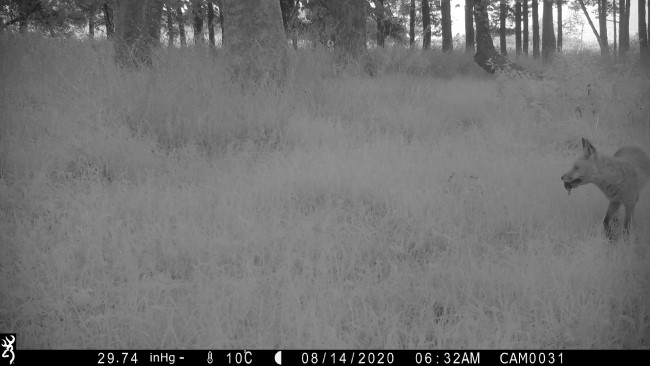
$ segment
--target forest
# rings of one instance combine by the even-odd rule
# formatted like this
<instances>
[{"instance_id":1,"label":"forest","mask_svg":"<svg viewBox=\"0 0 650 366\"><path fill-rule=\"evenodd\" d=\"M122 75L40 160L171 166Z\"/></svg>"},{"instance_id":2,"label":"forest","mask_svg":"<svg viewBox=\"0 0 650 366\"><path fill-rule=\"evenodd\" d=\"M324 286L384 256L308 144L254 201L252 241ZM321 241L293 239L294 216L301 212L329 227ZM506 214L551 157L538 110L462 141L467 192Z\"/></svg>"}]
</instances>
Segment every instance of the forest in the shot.
<instances>
[{"instance_id":1,"label":"forest","mask_svg":"<svg viewBox=\"0 0 650 366\"><path fill-rule=\"evenodd\" d=\"M593 184L567 192L560 178L582 154L582 138L588 138L602 155L612 155L619 147L635 145L650 153L650 62L647 0L371 0L0 0L0 331L15 333L20 349L649 349L650 341L650 187L641 192L628 235L615 223L615 241L602 232L607 199Z\"/></svg>"}]
</instances>

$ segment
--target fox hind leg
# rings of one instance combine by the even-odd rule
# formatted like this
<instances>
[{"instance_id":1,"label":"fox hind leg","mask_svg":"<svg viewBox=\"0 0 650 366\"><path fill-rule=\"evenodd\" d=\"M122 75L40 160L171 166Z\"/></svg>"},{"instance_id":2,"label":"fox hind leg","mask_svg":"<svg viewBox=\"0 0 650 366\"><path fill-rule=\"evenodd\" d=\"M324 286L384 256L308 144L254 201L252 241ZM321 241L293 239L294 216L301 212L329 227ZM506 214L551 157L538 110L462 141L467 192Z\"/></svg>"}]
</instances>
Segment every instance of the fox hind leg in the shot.
<instances>
[{"instance_id":1,"label":"fox hind leg","mask_svg":"<svg viewBox=\"0 0 650 366\"><path fill-rule=\"evenodd\" d=\"M625 205L625 215L624 228L624 232L627 236L629 233L629 229L631 222L632 217L636 203L638 200L638 196L637 199L632 203L628 205Z\"/></svg>"}]
</instances>

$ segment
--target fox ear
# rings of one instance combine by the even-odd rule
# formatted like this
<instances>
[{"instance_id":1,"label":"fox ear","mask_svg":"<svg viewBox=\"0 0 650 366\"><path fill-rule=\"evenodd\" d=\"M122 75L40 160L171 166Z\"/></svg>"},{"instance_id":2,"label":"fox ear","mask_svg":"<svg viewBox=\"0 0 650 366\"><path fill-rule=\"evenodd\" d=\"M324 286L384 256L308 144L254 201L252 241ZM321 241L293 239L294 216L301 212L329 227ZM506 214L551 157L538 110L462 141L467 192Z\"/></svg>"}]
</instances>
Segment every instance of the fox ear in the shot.
<instances>
[{"instance_id":1,"label":"fox ear","mask_svg":"<svg viewBox=\"0 0 650 366\"><path fill-rule=\"evenodd\" d=\"M583 152L586 159L592 156L597 157L597 153L596 149L587 139L583 138L582 139Z\"/></svg>"}]
</instances>

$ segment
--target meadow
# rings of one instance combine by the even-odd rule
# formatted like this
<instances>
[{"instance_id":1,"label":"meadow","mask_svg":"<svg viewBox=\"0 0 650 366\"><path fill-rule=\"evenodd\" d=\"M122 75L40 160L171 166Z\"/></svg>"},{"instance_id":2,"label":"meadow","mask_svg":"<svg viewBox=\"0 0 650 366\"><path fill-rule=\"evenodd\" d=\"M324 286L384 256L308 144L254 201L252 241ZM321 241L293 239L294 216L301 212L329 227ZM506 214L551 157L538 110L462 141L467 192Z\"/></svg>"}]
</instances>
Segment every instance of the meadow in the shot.
<instances>
[{"instance_id":1,"label":"meadow","mask_svg":"<svg viewBox=\"0 0 650 366\"><path fill-rule=\"evenodd\" d=\"M580 139L587 136L602 153L611 154L620 146L634 144L650 150L650 77L630 61L607 70L593 54L567 51L548 66L529 59L518 62L547 76L544 81L483 73L467 54L397 48L369 52L376 75L364 75L361 65L336 66L328 49L302 50L292 56L291 73L281 86L261 79L258 85L244 87L229 74L222 54L203 47L158 50L152 68L120 69L114 64L111 43L0 34L0 332L17 332L21 348L184 348L379 348L383 349L514 348L649 348L650 337L650 188L642 194L634 217L632 237L611 244L600 228L608 201L594 185L578 188L568 196L559 178L580 154Z\"/></svg>"}]
</instances>

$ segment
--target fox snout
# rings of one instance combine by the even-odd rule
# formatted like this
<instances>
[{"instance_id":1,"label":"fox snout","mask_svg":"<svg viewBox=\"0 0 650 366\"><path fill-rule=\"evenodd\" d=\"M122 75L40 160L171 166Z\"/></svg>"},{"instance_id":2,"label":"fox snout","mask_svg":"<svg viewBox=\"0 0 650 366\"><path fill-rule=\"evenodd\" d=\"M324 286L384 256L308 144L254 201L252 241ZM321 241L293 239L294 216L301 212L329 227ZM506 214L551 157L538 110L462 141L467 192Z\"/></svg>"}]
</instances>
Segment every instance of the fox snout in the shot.
<instances>
[{"instance_id":1,"label":"fox snout","mask_svg":"<svg viewBox=\"0 0 650 366\"><path fill-rule=\"evenodd\" d=\"M574 177L570 172L567 173L561 176L561 180L562 180L564 184L564 188L568 191L568 194L570 194L571 189L578 187L582 182L582 177Z\"/></svg>"}]
</instances>

